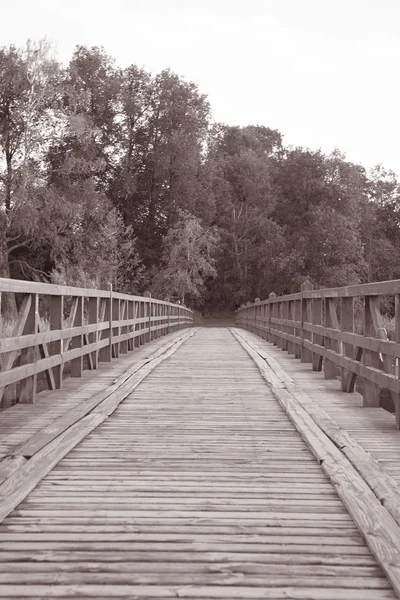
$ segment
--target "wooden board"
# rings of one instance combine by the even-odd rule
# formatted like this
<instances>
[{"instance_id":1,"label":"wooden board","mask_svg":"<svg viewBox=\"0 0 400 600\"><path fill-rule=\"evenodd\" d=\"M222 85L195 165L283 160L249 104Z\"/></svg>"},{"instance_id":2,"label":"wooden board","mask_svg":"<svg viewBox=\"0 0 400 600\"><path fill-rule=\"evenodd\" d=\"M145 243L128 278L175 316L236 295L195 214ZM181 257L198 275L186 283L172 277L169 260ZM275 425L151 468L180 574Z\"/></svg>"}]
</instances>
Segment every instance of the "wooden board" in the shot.
<instances>
[{"instance_id":1,"label":"wooden board","mask_svg":"<svg viewBox=\"0 0 400 600\"><path fill-rule=\"evenodd\" d=\"M20 505L4 521L0 531L0 597L185 598L289 598L319 600L377 600L397 597L364 541L330 481L266 385L254 363L227 330L204 328L147 376L116 410L58 463Z\"/></svg>"},{"instance_id":2,"label":"wooden board","mask_svg":"<svg viewBox=\"0 0 400 600\"><path fill-rule=\"evenodd\" d=\"M316 423L291 391L291 387L274 387L274 379L276 375L265 360L261 358L247 342L243 336L232 330L234 336L253 359L263 376L267 381L270 375L270 389L316 457L334 485L337 491L375 556L390 580L400 598L400 567L397 563L400 545L400 528L388 511L382 505L369 486L340 450Z\"/></svg>"}]
</instances>

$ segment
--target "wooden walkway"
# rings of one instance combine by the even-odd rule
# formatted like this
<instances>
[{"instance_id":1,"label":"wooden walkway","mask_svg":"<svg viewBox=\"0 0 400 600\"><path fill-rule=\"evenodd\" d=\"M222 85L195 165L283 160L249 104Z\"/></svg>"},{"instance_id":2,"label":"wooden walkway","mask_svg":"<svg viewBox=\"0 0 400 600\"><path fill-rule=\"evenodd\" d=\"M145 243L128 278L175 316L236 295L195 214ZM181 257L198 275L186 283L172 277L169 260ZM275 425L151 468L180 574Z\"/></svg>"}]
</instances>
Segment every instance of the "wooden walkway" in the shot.
<instances>
[{"instance_id":1,"label":"wooden walkway","mask_svg":"<svg viewBox=\"0 0 400 600\"><path fill-rule=\"evenodd\" d=\"M343 500L340 476L332 482L315 456L281 406L253 359L227 328L200 329L153 370L115 409L73 448L8 515L0 526L0 596L8 598L195 598L331 600L378 600L398 597L369 547L371 538L379 536L371 522L366 536L361 534ZM372 410L384 413L381 409L368 409L357 426L354 403L342 394L334 405L333 415L351 430L383 462L390 452L400 453L400 437L393 424L379 425L377 437L365 427ZM306 383L303 371L291 368L286 357L281 364L328 409L330 402L324 400L326 389L318 375L310 372ZM122 363L114 362L115 376L108 367L107 378L97 378L93 371L79 386L94 393L97 386L104 386L122 372ZM386 573L395 580L400 558L382 540ZM242 334L279 360L286 355L248 332ZM21 428L19 436L3 447L3 453L38 431ZM165 338L137 351L149 353L167 343ZM62 412L67 415L81 400L78 394ZM132 356L123 358L125 368L132 364ZM385 450L378 449L382 439L386 440ZM21 406L8 410L16 412L28 407ZM314 395L312 379L318 391ZM377 500L377 509L385 510Z\"/></svg>"}]
</instances>

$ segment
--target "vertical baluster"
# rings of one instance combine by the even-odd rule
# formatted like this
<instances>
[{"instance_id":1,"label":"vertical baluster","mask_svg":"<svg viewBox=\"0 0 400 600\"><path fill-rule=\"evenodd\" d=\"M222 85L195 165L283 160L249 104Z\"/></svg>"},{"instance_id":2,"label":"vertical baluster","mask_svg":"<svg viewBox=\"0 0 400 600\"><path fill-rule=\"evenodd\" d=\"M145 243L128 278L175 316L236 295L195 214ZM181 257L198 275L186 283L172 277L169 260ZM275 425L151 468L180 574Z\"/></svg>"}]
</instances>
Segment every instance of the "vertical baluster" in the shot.
<instances>
[{"instance_id":1,"label":"vertical baluster","mask_svg":"<svg viewBox=\"0 0 400 600\"><path fill-rule=\"evenodd\" d=\"M337 318L335 302L334 298L325 298L325 328L335 329L339 330L339 324ZM335 379L336 375L336 367L335 363L327 358L325 358L324 363L324 375L325 379ZM325 348L337 351L337 342L325 335L324 342Z\"/></svg>"},{"instance_id":2,"label":"vertical baluster","mask_svg":"<svg viewBox=\"0 0 400 600\"><path fill-rule=\"evenodd\" d=\"M301 327L302 317L302 301L303 300L299 299L295 301L295 320L297 324L295 328L296 334L295 358L301 358L302 338L302 331Z\"/></svg>"},{"instance_id":3,"label":"vertical baluster","mask_svg":"<svg viewBox=\"0 0 400 600\"><path fill-rule=\"evenodd\" d=\"M371 296L366 296L364 299L364 337L376 337L376 331L374 323L373 311L379 310L379 298ZM380 390L378 385L365 378L363 380L363 406L368 407L379 407L379 400ZM379 353L364 349L363 354L363 364L368 367L368 366L379 369Z\"/></svg>"},{"instance_id":4,"label":"vertical baluster","mask_svg":"<svg viewBox=\"0 0 400 600\"><path fill-rule=\"evenodd\" d=\"M127 318L129 321L129 325L127 326L127 330L130 336L128 340L127 345L128 351L132 351L134 348L134 338L132 337L131 336L135 329L135 325L131 322L134 320L134 301L132 300L128 300L127 303Z\"/></svg>"},{"instance_id":5,"label":"vertical baluster","mask_svg":"<svg viewBox=\"0 0 400 600\"><path fill-rule=\"evenodd\" d=\"M99 321L99 297L90 297L88 300L88 323L98 325ZM93 369L97 369L98 365L99 356L99 352L97 348L91 353L91 363ZM92 332L94 333L90 333L88 337L89 343L93 343L97 341L97 332Z\"/></svg>"},{"instance_id":6,"label":"vertical baluster","mask_svg":"<svg viewBox=\"0 0 400 600\"><path fill-rule=\"evenodd\" d=\"M22 335L37 333L39 321L38 310L38 294L31 294L30 304ZM23 379L20 383L19 403L33 403L35 399L37 388L37 376L36 374ZM29 347L21 350L20 361L21 366L37 363L37 347Z\"/></svg>"},{"instance_id":7,"label":"vertical baluster","mask_svg":"<svg viewBox=\"0 0 400 600\"><path fill-rule=\"evenodd\" d=\"M58 330L62 331L64 327L64 298L61 294L60 296L50 296L50 330ZM57 389L61 389L63 381L63 363L52 368L56 390ZM50 345L50 351L51 355L62 354L63 342L61 338L58 340L53 341Z\"/></svg>"},{"instance_id":8,"label":"vertical baluster","mask_svg":"<svg viewBox=\"0 0 400 600\"><path fill-rule=\"evenodd\" d=\"M314 325L322 325L322 298L314 298L312 301L312 312L313 314L312 321ZM312 361L312 367L314 371L321 371L322 367L323 357L314 351ZM312 338L313 343L321 347L323 338L321 334L313 333Z\"/></svg>"},{"instance_id":9,"label":"vertical baluster","mask_svg":"<svg viewBox=\"0 0 400 600\"><path fill-rule=\"evenodd\" d=\"M342 297L340 300L340 324L342 332L354 332L354 298ZM339 348L340 355L353 358L354 350L352 345L342 341ZM345 392L349 392L348 385L348 371L343 367L341 367L341 390Z\"/></svg>"},{"instance_id":10,"label":"vertical baluster","mask_svg":"<svg viewBox=\"0 0 400 600\"><path fill-rule=\"evenodd\" d=\"M303 292L310 290L312 290L312 283L309 281L305 281L301 286L302 297L301 298L301 328L300 332L301 342L301 362L305 363L312 362L312 351L305 346L304 341L305 340L311 341L311 332L307 331L304 327L304 323L309 323L312 319L312 315L310 315L310 299L303 297Z\"/></svg>"},{"instance_id":11,"label":"vertical baluster","mask_svg":"<svg viewBox=\"0 0 400 600\"><path fill-rule=\"evenodd\" d=\"M102 299L101 313L103 318L102 321L104 323L108 323L107 329L102 330L100 338L103 340L108 339L108 345L100 349L99 354L99 361L106 362L110 362L112 357L112 335L111 316L112 294L112 290L110 290L110 296Z\"/></svg>"},{"instance_id":12,"label":"vertical baluster","mask_svg":"<svg viewBox=\"0 0 400 600\"><path fill-rule=\"evenodd\" d=\"M81 328L83 324L84 314L83 297L79 296L76 300L76 311L74 320L73 327ZM71 377L81 377L83 369L83 354L71 360ZM83 333L79 333L73 335L71 343L71 349L83 349Z\"/></svg>"},{"instance_id":13,"label":"vertical baluster","mask_svg":"<svg viewBox=\"0 0 400 600\"><path fill-rule=\"evenodd\" d=\"M395 300L395 342L400 345L400 295L396 293ZM396 425L397 429L400 429L400 394L391 393L395 407ZM400 366L399 364L400 360L397 356L395 359L395 375L398 380L400 377Z\"/></svg>"}]
</instances>

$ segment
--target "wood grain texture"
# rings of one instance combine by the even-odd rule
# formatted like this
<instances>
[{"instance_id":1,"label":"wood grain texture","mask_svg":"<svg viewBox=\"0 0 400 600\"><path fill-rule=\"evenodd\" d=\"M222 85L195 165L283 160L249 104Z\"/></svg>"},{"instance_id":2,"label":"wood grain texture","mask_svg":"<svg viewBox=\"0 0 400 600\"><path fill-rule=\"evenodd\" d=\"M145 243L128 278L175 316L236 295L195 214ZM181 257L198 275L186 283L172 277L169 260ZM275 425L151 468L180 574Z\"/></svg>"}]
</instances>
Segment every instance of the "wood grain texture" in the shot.
<instances>
[{"instance_id":1,"label":"wood grain texture","mask_svg":"<svg viewBox=\"0 0 400 600\"><path fill-rule=\"evenodd\" d=\"M288 378L286 382L280 380L285 386L274 387L274 378L269 381L272 391L312 451L324 468L372 551L390 579L398 595L400 596L400 570L397 564L400 545L400 527L387 509L381 505L388 495L388 504L392 509L394 516L398 518L399 494L395 481L390 488L390 480L366 454L363 450L346 432L342 432L335 422ZM270 370L275 378L274 360L263 360L256 350L255 344L247 341L247 335L232 330L233 334L251 356L267 381ZM353 466L342 451L350 446L349 456L353 459ZM371 485L360 475L359 470L364 471ZM377 498L376 492L377 488L384 498ZM380 474L382 484L377 480ZM368 473L370 465L373 473ZM353 469L355 464L360 470Z\"/></svg>"},{"instance_id":2,"label":"wood grain texture","mask_svg":"<svg viewBox=\"0 0 400 600\"><path fill-rule=\"evenodd\" d=\"M226 329L204 328L157 366L115 410L61 460L0 525L0 597L13 598L87 597L98 598L226 598L336 600L376 600L396 598L395 594L333 486L264 381L253 361ZM74 427L97 414L93 411Z\"/></svg>"},{"instance_id":3,"label":"wood grain texture","mask_svg":"<svg viewBox=\"0 0 400 600\"><path fill-rule=\"evenodd\" d=\"M52 469L66 455L113 412L117 407L127 396L149 373L170 356L188 339L195 333L197 329L190 329L181 336L156 351L144 365L123 383L109 394L104 401L96 404L95 408L67 428L63 428L61 434L57 429L55 437L49 439L45 436L45 443L31 458L16 469L0 486L0 522L7 516Z\"/></svg>"}]
</instances>

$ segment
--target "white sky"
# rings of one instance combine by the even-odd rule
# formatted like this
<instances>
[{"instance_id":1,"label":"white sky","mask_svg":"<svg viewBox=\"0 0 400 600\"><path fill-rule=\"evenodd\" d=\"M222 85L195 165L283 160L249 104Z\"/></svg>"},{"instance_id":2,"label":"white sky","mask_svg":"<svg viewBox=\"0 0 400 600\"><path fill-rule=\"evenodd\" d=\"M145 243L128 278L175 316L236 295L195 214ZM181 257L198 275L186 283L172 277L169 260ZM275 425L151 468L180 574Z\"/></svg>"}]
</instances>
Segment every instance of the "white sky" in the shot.
<instances>
[{"instance_id":1,"label":"white sky","mask_svg":"<svg viewBox=\"0 0 400 600\"><path fill-rule=\"evenodd\" d=\"M280 130L286 143L330 152L337 146L351 161L363 163L367 168L380 163L400 174L399 68L400 64L400 0L79 0L0 0L0 46L12 43L23 45L28 37L36 39L46 36L57 44L59 60L68 61L76 44L101 45L123 66L134 63L156 72L168 67L199 85L201 92L208 95L215 119L230 124L261 124Z\"/></svg>"}]
</instances>

